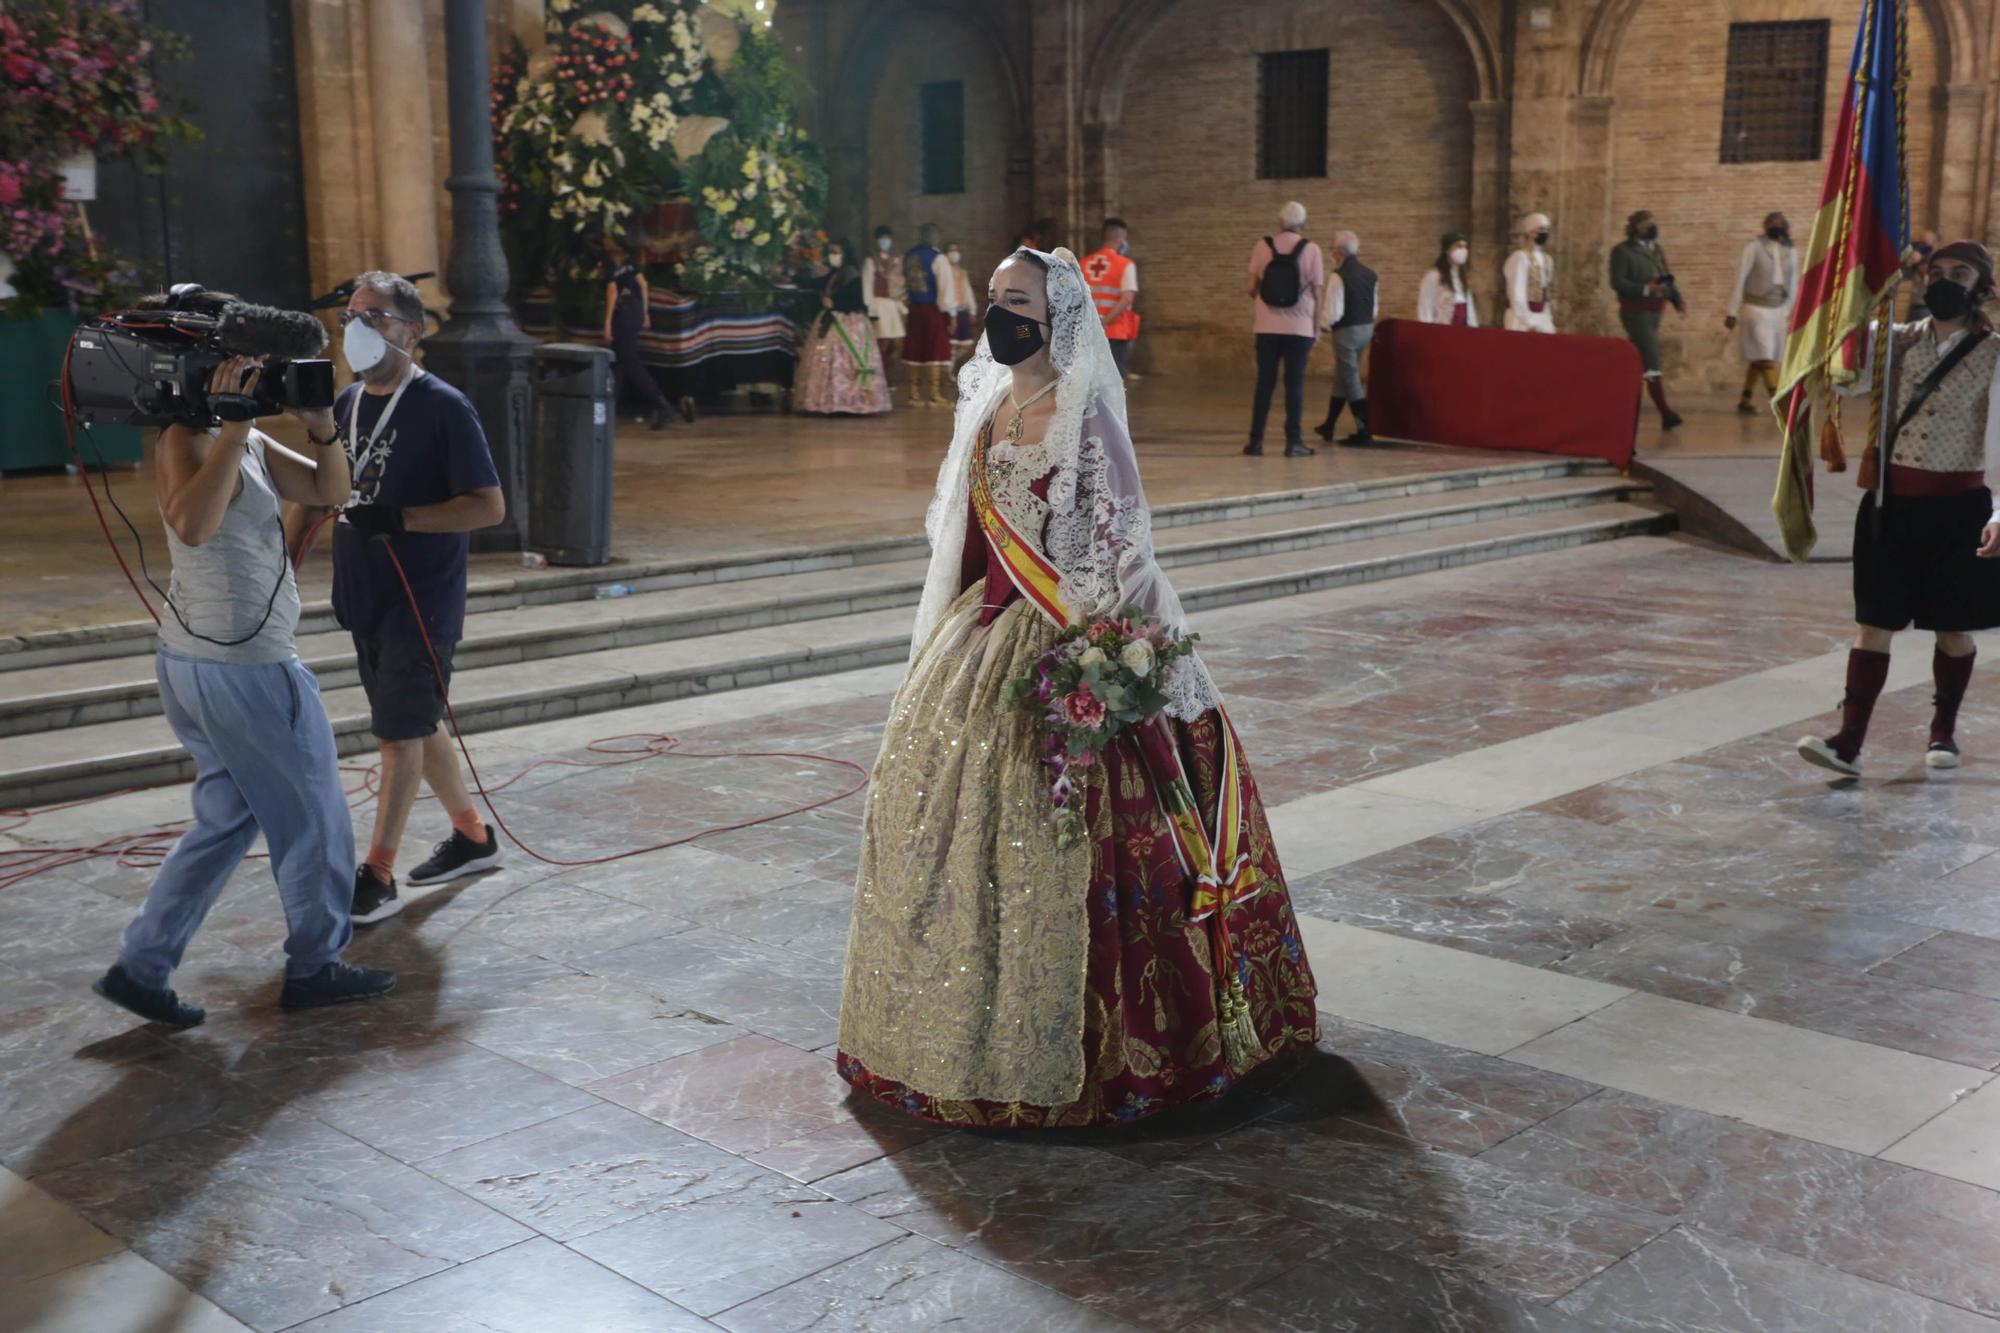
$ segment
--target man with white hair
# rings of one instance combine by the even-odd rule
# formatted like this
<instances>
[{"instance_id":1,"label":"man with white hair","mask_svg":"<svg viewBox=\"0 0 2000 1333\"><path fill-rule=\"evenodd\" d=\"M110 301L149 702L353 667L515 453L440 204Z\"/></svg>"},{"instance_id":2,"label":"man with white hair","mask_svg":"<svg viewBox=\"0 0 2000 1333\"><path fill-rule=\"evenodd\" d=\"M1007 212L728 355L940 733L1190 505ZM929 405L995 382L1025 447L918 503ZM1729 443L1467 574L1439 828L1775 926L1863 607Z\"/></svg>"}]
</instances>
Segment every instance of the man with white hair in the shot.
<instances>
[{"instance_id":1,"label":"man with white hair","mask_svg":"<svg viewBox=\"0 0 2000 1333\"><path fill-rule=\"evenodd\" d=\"M1555 271L1553 259L1547 252L1551 224L1547 214L1537 212L1526 215L1521 225L1518 246L1502 267L1509 299L1503 325L1508 330L1555 333L1552 293Z\"/></svg>"},{"instance_id":2,"label":"man with white hair","mask_svg":"<svg viewBox=\"0 0 2000 1333\"><path fill-rule=\"evenodd\" d=\"M1280 365L1284 368L1286 403L1285 452L1288 457L1308 456L1316 452L1303 444L1301 425L1304 379L1308 357L1317 338L1319 294L1325 280L1323 256L1318 246L1303 239L1306 207L1296 201L1286 203L1279 212L1280 234L1265 236L1254 246L1249 260L1247 293L1254 303L1253 324L1259 370L1249 441L1243 453L1261 456L1264 431Z\"/></svg>"},{"instance_id":3,"label":"man with white hair","mask_svg":"<svg viewBox=\"0 0 2000 1333\"><path fill-rule=\"evenodd\" d=\"M1325 319L1333 337L1336 370L1327 419L1316 430L1322 439L1330 441L1343 408L1352 409L1357 430L1340 441L1343 446L1366 447L1375 444L1370 428L1365 388L1360 375L1360 361L1372 340L1378 309L1378 275L1359 260L1360 238L1351 230L1337 231L1333 243L1334 268L1328 283Z\"/></svg>"}]
</instances>

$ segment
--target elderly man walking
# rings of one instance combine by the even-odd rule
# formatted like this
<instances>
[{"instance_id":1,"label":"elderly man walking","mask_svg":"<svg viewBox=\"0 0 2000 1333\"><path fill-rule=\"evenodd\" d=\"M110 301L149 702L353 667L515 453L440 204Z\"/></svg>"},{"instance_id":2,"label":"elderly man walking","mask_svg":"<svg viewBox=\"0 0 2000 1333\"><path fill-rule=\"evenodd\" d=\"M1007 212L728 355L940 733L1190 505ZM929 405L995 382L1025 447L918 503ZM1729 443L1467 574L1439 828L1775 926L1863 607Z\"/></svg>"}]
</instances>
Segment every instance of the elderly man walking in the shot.
<instances>
[{"instance_id":1,"label":"elderly man walking","mask_svg":"<svg viewBox=\"0 0 2000 1333\"><path fill-rule=\"evenodd\" d=\"M1332 334L1336 366L1327 419L1315 431L1324 440L1331 441L1343 407L1353 412L1357 430L1339 442L1346 447L1367 447L1376 443L1370 429L1365 387L1360 375L1360 362L1372 340L1378 309L1378 275L1358 259L1360 240L1354 231L1342 230L1335 234L1333 245L1334 267L1328 286L1325 317Z\"/></svg>"},{"instance_id":2,"label":"elderly man walking","mask_svg":"<svg viewBox=\"0 0 2000 1333\"><path fill-rule=\"evenodd\" d=\"M1281 363L1285 380L1285 452L1288 457L1310 456L1315 451L1303 444L1301 424L1305 367L1317 337L1319 294L1325 279L1323 256L1318 246L1302 237L1307 214L1304 205L1296 201L1285 203L1279 214L1280 233L1257 241L1249 259L1247 293L1254 305L1253 321L1258 371L1249 441L1243 453L1254 456L1263 454L1263 437L1273 391Z\"/></svg>"}]
</instances>

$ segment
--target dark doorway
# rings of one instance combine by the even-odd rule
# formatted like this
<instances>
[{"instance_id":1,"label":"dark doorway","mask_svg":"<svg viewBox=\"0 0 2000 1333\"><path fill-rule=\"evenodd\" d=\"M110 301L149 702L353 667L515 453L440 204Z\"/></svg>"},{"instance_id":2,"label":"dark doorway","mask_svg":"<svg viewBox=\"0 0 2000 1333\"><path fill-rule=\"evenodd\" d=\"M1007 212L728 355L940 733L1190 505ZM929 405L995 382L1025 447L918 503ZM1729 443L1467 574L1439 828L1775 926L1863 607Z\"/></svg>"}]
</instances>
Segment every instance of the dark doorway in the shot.
<instances>
[{"instance_id":1,"label":"dark doorway","mask_svg":"<svg viewBox=\"0 0 2000 1333\"><path fill-rule=\"evenodd\" d=\"M185 60L160 62L157 71L163 97L204 132L201 141L175 147L157 174L120 161L100 167L99 198L89 209L92 224L109 243L139 261L148 281L194 281L264 303L301 308L310 295L291 0L141 0L148 21L183 36L192 47Z\"/></svg>"}]
</instances>

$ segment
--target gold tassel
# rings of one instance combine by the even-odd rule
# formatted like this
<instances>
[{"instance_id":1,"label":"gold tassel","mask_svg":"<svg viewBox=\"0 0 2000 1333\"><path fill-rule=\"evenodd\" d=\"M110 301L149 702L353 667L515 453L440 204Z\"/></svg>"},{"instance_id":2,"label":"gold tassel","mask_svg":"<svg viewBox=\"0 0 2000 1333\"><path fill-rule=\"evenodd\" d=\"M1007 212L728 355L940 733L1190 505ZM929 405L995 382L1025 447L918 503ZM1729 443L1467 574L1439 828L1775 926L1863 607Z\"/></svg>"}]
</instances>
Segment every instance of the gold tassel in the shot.
<instances>
[{"instance_id":1,"label":"gold tassel","mask_svg":"<svg viewBox=\"0 0 2000 1333\"><path fill-rule=\"evenodd\" d=\"M1225 1061L1233 1072L1242 1072L1264 1052L1251 1020L1249 1005L1242 982L1231 973L1228 983L1220 989L1218 1018Z\"/></svg>"}]
</instances>

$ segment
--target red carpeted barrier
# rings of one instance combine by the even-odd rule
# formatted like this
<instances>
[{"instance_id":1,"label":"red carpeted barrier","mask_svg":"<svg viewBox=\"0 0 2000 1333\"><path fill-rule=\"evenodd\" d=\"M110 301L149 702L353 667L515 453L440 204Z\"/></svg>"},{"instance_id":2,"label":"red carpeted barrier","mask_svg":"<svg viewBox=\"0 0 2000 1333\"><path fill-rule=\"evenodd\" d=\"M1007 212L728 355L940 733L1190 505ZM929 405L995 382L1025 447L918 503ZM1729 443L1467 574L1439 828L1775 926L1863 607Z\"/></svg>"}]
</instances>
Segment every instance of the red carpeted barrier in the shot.
<instances>
[{"instance_id":1,"label":"red carpeted barrier","mask_svg":"<svg viewBox=\"0 0 2000 1333\"><path fill-rule=\"evenodd\" d=\"M1378 435L1439 444L1602 458L1625 470L1633 458L1644 368L1637 350L1622 338L1538 334L1426 324L1398 319L1381 322L1372 343L1368 389L1372 428Z\"/></svg>"}]
</instances>

